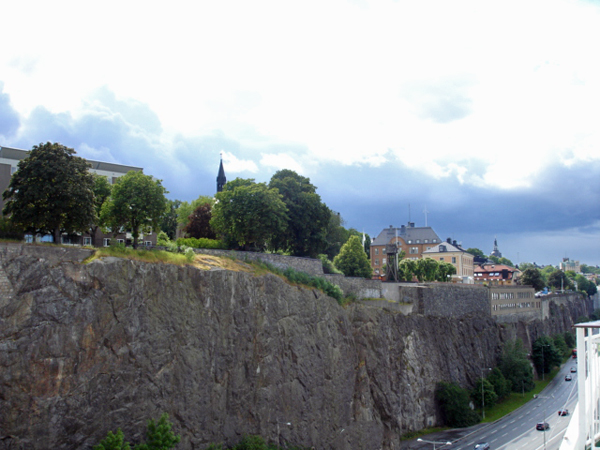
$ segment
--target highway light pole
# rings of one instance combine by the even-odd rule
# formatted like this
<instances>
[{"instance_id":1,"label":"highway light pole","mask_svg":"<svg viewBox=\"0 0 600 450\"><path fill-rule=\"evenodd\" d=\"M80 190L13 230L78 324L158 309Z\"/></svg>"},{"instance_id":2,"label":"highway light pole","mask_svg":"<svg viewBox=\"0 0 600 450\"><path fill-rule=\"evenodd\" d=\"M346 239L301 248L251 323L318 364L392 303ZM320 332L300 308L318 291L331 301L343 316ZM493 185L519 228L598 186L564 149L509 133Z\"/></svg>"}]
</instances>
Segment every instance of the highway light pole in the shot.
<instances>
[{"instance_id":1,"label":"highway light pole","mask_svg":"<svg viewBox=\"0 0 600 450\"><path fill-rule=\"evenodd\" d=\"M544 415L542 423L543 425L543 438L544 442L543 449L546 450L546 423L547 409L547 405L544 405ZM554 398L553 394L552 396L538 396L538 398L547 399Z\"/></svg>"},{"instance_id":2,"label":"highway light pole","mask_svg":"<svg viewBox=\"0 0 600 450\"><path fill-rule=\"evenodd\" d=\"M433 444L433 450L436 450L436 444L439 445L441 444L442 447L447 445L451 445L453 443L448 441L446 442L442 442L430 441L419 438L416 440L419 442L424 442L426 443Z\"/></svg>"},{"instance_id":3,"label":"highway light pole","mask_svg":"<svg viewBox=\"0 0 600 450\"><path fill-rule=\"evenodd\" d=\"M484 379L483 374L484 370L493 370L490 368L481 368L481 384L482 404L482 417L484 421L485 419L485 412L484 408L485 404L484 399Z\"/></svg>"}]
</instances>

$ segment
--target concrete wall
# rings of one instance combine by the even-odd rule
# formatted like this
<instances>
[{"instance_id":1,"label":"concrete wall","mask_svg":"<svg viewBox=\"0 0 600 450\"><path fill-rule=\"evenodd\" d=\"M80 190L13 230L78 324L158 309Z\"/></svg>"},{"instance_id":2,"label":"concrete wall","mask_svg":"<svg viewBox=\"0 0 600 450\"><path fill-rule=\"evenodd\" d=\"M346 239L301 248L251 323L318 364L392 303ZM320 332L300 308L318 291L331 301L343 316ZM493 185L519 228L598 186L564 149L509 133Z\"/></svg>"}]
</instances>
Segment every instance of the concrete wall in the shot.
<instances>
[{"instance_id":1,"label":"concrete wall","mask_svg":"<svg viewBox=\"0 0 600 450\"><path fill-rule=\"evenodd\" d=\"M326 274L322 276L330 282L340 287L345 295L354 294L358 299L371 298L377 298L375 299L383 298L382 291L382 285L385 285L380 280L376 280L352 277L346 277L341 274Z\"/></svg>"}]
</instances>

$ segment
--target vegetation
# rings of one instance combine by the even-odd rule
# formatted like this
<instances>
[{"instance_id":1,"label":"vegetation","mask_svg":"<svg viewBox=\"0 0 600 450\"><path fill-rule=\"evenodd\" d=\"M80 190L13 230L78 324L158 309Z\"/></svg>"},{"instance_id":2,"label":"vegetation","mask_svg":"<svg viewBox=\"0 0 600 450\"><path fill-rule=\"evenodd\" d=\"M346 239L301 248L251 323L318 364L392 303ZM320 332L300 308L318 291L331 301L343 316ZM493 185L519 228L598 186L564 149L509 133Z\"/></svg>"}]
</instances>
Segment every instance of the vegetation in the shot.
<instances>
[{"instance_id":1,"label":"vegetation","mask_svg":"<svg viewBox=\"0 0 600 450\"><path fill-rule=\"evenodd\" d=\"M287 209L277 189L271 189L264 183L255 183L253 179L242 179L238 178L225 184L223 191L216 194L217 201L213 208L210 225L215 232L231 246L240 247L246 250L255 250L262 251L268 248L274 248L276 238L284 233L288 218Z\"/></svg>"},{"instance_id":2,"label":"vegetation","mask_svg":"<svg viewBox=\"0 0 600 450\"><path fill-rule=\"evenodd\" d=\"M334 264L336 268L343 272L345 276L354 277L370 278L372 274L372 269L362 244L358 236L351 236L348 240L342 247L339 254L334 259Z\"/></svg>"},{"instance_id":3,"label":"vegetation","mask_svg":"<svg viewBox=\"0 0 600 450\"><path fill-rule=\"evenodd\" d=\"M477 382L471 392L471 398L476 406L484 406L482 405L492 406L496 404L498 397L492 384L488 379L483 378L478 378ZM482 390L483 392L483 401L482 403Z\"/></svg>"},{"instance_id":4,"label":"vegetation","mask_svg":"<svg viewBox=\"0 0 600 450\"><path fill-rule=\"evenodd\" d=\"M441 409L444 420L444 423L452 427L466 427L474 425L480 421L478 414L470 408L470 400L468 391L462 388L455 383L439 382L436 388L435 397Z\"/></svg>"},{"instance_id":5,"label":"vegetation","mask_svg":"<svg viewBox=\"0 0 600 450\"><path fill-rule=\"evenodd\" d=\"M560 365L563 359L563 355L560 349L556 349L555 342L550 336L542 336L534 341L532 348L532 360L538 374L544 374L548 373L556 366Z\"/></svg>"},{"instance_id":6,"label":"vegetation","mask_svg":"<svg viewBox=\"0 0 600 450\"><path fill-rule=\"evenodd\" d=\"M131 171L122 177L119 177L112 189L111 197L102 206L102 220L115 232L126 229L131 230L133 238L133 248L137 248L139 235L142 229L152 227L155 231L159 229L160 222L166 210L167 205L165 195L166 191L159 180L154 180L151 176L145 175L140 171Z\"/></svg>"},{"instance_id":7,"label":"vegetation","mask_svg":"<svg viewBox=\"0 0 600 450\"><path fill-rule=\"evenodd\" d=\"M519 284L524 285L529 285L533 287L535 291L540 291L546 286L546 282L542 276L541 272L536 267L530 267L523 270L521 277L519 279Z\"/></svg>"},{"instance_id":8,"label":"vegetation","mask_svg":"<svg viewBox=\"0 0 600 450\"><path fill-rule=\"evenodd\" d=\"M94 207L96 220L90 224L90 227L88 231L91 237L92 246L96 246L97 244L95 240L97 230L103 226L101 213L102 207L111 195L112 190L112 186L106 177L92 173L93 181L93 185L92 189L94 196Z\"/></svg>"},{"instance_id":9,"label":"vegetation","mask_svg":"<svg viewBox=\"0 0 600 450\"><path fill-rule=\"evenodd\" d=\"M439 262L430 258L418 259L420 260L403 259L398 262L398 273L400 281L412 281L415 277L419 282L428 281L426 282L436 281L445 282L449 280L449 276L456 274L456 268L452 264L445 262Z\"/></svg>"},{"instance_id":10,"label":"vegetation","mask_svg":"<svg viewBox=\"0 0 600 450\"><path fill-rule=\"evenodd\" d=\"M174 240L176 236L178 224L178 214L177 212L182 202L179 200L171 200L167 199L167 203L166 210L162 217L160 225L160 229L165 232L169 239Z\"/></svg>"},{"instance_id":11,"label":"vegetation","mask_svg":"<svg viewBox=\"0 0 600 450\"><path fill-rule=\"evenodd\" d=\"M146 434L146 442L134 445L133 450L168 450L174 448L181 438L180 435L175 435L171 430L172 424L168 419L168 414L164 413L156 423L152 418L148 422ZM128 450L131 448L129 443L125 441L122 431L118 429L116 435L109 431L107 437L97 445L92 448L95 450Z\"/></svg>"},{"instance_id":12,"label":"vegetation","mask_svg":"<svg viewBox=\"0 0 600 450\"><path fill-rule=\"evenodd\" d=\"M269 188L278 190L287 209L287 223L281 234L275 238L274 247L282 250L294 256L304 256L315 257L326 249L326 232L331 213L328 207L322 202L320 197L316 192L316 187L310 183L310 179L299 175L295 172L287 169L276 172L272 177L269 184Z\"/></svg>"},{"instance_id":13,"label":"vegetation","mask_svg":"<svg viewBox=\"0 0 600 450\"><path fill-rule=\"evenodd\" d=\"M219 249L226 249L227 247L222 241L213 239L203 238L179 238L176 242L177 246L185 246L193 248Z\"/></svg>"},{"instance_id":14,"label":"vegetation","mask_svg":"<svg viewBox=\"0 0 600 450\"><path fill-rule=\"evenodd\" d=\"M188 223L183 229L184 233L189 237L198 239L203 238L215 240L216 236L210 225L210 221L212 216L212 202L207 202L199 205L196 208L188 218Z\"/></svg>"},{"instance_id":15,"label":"vegetation","mask_svg":"<svg viewBox=\"0 0 600 450\"><path fill-rule=\"evenodd\" d=\"M336 268L331 260L330 261L326 254L321 254L317 256L319 257L317 258L321 260L323 267L323 272L326 274L342 274L342 272Z\"/></svg>"},{"instance_id":16,"label":"vegetation","mask_svg":"<svg viewBox=\"0 0 600 450\"><path fill-rule=\"evenodd\" d=\"M502 374L508 382L513 392L527 392L534 388L533 377L533 372L526 351L523 346L523 342L519 339L507 342L504 345L502 354L500 360L499 368Z\"/></svg>"},{"instance_id":17,"label":"vegetation","mask_svg":"<svg viewBox=\"0 0 600 450\"><path fill-rule=\"evenodd\" d=\"M93 177L88 170L89 164L82 158L75 156L75 151L60 144L47 142L33 147L28 157L18 162L18 169L11 178L8 188L3 194L3 198L6 202L2 214L10 217L11 223L24 231L34 234L53 234L55 244L60 242L61 233L85 232L97 220L94 210Z\"/></svg>"},{"instance_id":18,"label":"vegetation","mask_svg":"<svg viewBox=\"0 0 600 450\"><path fill-rule=\"evenodd\" d=\"M274 444L267 444L262 437L253 435L248 436L244 436L242 441L236 445L230 448L230 450L282 450L284 449ZM221 444L212 444L205 450L225 450ZM286 445L284 448L287 450L304 450L300 447Z\"/></svg>"}]
</instances>

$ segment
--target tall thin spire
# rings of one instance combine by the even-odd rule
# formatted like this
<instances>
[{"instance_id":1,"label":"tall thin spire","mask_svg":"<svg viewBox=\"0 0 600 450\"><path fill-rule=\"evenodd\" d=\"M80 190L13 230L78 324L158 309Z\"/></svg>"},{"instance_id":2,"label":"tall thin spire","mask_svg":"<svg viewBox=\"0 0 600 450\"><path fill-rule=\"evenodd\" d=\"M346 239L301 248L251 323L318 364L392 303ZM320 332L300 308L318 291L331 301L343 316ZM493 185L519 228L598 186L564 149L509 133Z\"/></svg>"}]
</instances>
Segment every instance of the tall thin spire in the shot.
<instances>
[{"instance_id":1,"label":"tall thin spire","mask_svg":"<svg viewBox=\"0 0 600 450\"><path fill-rule=\"evenodd\" d=\"M223 162L222 158L223 154L221 151L221 156L219 169L217 179L216 177L217 185L217 192L221 192L226 182L226 178L223 166Z\"/></svg>"}]
</instances>

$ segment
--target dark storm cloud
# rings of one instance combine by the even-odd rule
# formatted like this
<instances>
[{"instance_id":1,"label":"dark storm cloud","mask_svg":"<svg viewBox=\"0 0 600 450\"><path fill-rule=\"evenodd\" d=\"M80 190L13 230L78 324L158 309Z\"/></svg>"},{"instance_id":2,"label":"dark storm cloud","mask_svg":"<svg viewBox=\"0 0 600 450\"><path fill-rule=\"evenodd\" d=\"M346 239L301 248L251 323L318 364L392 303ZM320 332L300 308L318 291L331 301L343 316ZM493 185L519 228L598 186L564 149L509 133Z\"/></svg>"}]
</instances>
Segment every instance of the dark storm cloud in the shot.
<instances>
[{"instance_id":1,"label":"dark storm cloud","mask_svg":"<svg viewBox=\"0 0 600 450\"><path fill-rule=\"evenodd\" d=\"M8 138L15 135L20 125L19 115L18 114L11 105L9 95L3 92L4 83L0 82L0 134Z\"/></svg>"},{"instance_id":2,"label":"dark storm cloud","mask_svg":"<svg viewBox=\"0 0 600 450\"><path fill-rule=\"evenodd\" d=\"M461 119L469 115L472 109L472 102L468 90L473 84L472 80L468 77L462 78L454 77L456 78L446 78L429 81L421 81L409 83L403 86L401 90L401 96L410 102L419 117L431 120L438 123L446 123Z\"/></svg>"}]
</instances>

